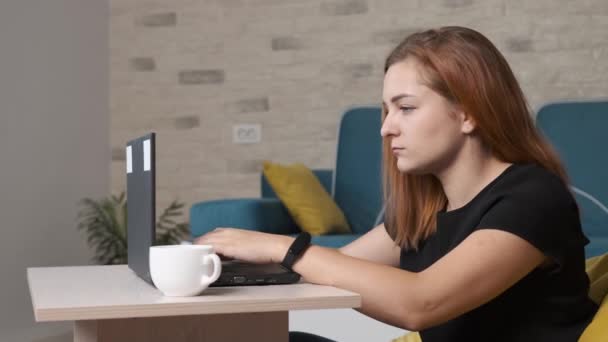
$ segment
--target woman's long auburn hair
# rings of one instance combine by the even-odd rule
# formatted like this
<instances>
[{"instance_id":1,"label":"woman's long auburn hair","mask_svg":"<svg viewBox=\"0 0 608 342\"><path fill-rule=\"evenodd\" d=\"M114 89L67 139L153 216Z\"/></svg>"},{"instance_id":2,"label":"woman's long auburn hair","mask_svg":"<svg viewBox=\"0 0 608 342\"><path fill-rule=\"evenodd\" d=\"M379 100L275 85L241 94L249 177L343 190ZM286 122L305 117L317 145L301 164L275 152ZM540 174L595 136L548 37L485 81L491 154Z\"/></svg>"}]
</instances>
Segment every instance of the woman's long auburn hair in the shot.
<instances>
[{"instance_id":1,"label":"woman's long auburn hair","mask_svg":"<svg viewBox=\"0 0 608 342\"><path fill-rule=\"evenodd\" d=\"M385 74L392 65L413 57L420 67L419 73L427 86L471 116L476 124L476 133L493 154L502 161L512 163L535 163L554 173L567 183L567 175L556 153L536 129L523 93L505 58L489 40L477 31L462 27L442 27L412 34L399 44L387 57L384 70ZM397 169L395 157L392 152L389 138L383 138L383 182L385 202L385 226L392 239L401 247L407 249L417 249L420 242L436 231L436 213L446 207L447 199L439 180L432 174L419 175L402 173ZM382 120L386 118L387 112L383 105Z\"/></svg>"}]
</instances>

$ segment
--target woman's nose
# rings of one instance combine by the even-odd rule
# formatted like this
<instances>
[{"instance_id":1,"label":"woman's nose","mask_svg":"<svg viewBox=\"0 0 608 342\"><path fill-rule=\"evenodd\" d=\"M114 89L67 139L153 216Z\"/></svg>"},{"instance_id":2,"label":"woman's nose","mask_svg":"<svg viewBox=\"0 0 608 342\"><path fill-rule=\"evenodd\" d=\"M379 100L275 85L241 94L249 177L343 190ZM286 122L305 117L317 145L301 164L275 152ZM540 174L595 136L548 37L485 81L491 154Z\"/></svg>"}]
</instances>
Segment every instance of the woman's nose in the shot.
<instances>
[{"instance_id":1,"label":"woman's nose","mask_svg":"<svg viewBox=\"0 0 608 342\"><path fill-rule=\"evenodd\" d=\"M391 115L387 113L382 124L381 128L380 133L382 137L386 137L390 135L396 135L396 129L394 124L393 124L391 119L392 117Z\"/></svg>"}]
</instances>

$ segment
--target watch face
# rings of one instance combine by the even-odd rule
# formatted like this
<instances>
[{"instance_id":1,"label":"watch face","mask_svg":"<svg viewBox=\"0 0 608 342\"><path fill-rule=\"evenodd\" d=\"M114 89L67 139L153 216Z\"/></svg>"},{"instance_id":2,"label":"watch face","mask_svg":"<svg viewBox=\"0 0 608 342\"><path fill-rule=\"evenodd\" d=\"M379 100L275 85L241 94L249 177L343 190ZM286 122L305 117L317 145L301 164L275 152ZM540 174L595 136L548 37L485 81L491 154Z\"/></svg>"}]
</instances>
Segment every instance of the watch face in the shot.
<instances>
[{"instance_id":1,"label":"watch face","mask_svg":"<svg viewBox=\"0 0 608 342\"><path fill-rule=\"evenodd\" d=\"M310 241L311 237L309 233L303 232L297 237L289 248L285 257L281 265L292 271L292 266L305 249L310 245Z\"/></svg>"}]
</instances>

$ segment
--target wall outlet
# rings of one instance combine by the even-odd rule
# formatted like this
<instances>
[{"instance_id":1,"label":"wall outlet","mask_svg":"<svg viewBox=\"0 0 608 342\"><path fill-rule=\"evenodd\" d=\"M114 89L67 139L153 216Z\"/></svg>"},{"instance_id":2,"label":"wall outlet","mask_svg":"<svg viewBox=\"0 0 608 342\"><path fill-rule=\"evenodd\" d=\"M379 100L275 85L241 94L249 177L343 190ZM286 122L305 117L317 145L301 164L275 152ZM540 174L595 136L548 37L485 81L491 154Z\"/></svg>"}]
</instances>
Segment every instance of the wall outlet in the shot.
<instances>
[{"instance_id":1,"label":"wall outlet","mask_svg":"<svg viewBox=\"0 0 608 342\"><path fill-rule=\"evenodd\" d=\"M233 143L240 144L250 144L259 143L261 140L261 124L237 124L233 126Z\"/></svg>"}]
</instances>

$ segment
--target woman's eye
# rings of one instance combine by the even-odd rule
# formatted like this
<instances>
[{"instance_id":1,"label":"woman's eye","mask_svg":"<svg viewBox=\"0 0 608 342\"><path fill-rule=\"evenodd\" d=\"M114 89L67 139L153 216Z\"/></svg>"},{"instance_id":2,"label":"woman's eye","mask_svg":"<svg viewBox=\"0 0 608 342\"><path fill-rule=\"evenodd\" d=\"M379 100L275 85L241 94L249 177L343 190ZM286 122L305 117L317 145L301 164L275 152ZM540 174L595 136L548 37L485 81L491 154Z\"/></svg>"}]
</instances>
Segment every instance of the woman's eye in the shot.
<instances>
[{"instance_id":1,"label":"woman's eye","mask_svg":"<svg viewBox=\"0 0 608 342\"><path fill-rule=\"evenodd\" d=\"M410 112L415 109L415 107L407 106L402 106L398 108L403 112Z\"/></svg>"}]
</instances>

